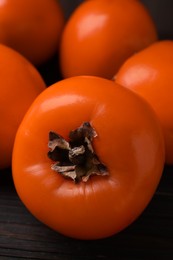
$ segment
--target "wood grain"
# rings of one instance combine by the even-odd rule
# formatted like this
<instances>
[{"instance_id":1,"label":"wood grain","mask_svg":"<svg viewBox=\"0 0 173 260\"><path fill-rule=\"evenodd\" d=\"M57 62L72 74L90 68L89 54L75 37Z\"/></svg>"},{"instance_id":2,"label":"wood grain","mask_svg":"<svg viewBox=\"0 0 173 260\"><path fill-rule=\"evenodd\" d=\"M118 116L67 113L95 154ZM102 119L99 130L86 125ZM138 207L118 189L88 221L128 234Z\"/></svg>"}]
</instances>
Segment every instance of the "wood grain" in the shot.
<instances>
[{"instance_id":1,"label":"wood grain","mask_svg":"<svg viewBox=\"0 0 173 260\"><path fill-rule=\"evenodd\" d=\"M59 259L63 260L76 259L88 259L138 259L173 259L173 167L165 167L164 173L159 186L152 200L148 206L138 219L129 227L120 233L109 238L95 241L82 241L69 238L62 235L48 228L33 217L24 206L17 195L14 187L10 169L0 174L0 259Z\"/></svg>"}]
</instances>

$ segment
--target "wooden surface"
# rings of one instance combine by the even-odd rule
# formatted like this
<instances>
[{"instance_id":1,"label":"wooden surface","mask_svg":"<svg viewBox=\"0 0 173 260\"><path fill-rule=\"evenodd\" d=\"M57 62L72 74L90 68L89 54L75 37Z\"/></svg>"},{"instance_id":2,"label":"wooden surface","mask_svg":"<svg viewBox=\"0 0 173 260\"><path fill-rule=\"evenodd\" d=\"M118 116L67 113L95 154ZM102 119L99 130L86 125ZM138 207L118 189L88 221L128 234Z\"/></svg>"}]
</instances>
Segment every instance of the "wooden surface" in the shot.
<instances>
[{"instance_id":1,"label":"wooden surface","mask_svg":"<svg viewBox=\"0 0 173 260\"><path fill-rule=\"evenodd\" d=\"M82 241L69 238L51 230L37 220L30 214L17 196L13 183L10 170L3 171L0 175L0 259L50 259L68 260L73 259L77 260L106 259L169 259L173 259L173 167L168 167L165 170L159 186L151 202L139 218L129 227L120 233L106 239L91 241Z\"/></svg>"}]
</instances>

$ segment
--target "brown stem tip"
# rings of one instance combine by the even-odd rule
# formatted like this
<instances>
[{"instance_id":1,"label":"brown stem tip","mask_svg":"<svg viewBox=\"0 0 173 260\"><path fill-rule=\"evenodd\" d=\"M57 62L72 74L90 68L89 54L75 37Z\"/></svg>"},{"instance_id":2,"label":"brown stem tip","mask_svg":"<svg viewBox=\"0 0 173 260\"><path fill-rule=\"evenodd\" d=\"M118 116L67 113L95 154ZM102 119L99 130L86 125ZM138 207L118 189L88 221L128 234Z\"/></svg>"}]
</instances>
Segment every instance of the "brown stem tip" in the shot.
<instances>
[{"instance_id":1,"label":"brown stem tip","mask_svg":"<svg viewBox=\"0 0 173 260\"><path fill-rule=\"evenodd\" d=\"M49 133L49 140L48 145L49 149L48 156L51 160L57 162L50 167L60 174L65 177L70 178L76 182L76 183L82 181L86 182L92 175L98 175L107 176L108 172L107 167L102 163L100 161L93 148L92 143L93 138L98 137L96 132L89 122L85 122L78 128L74 130L69 133L69 142L64 139L63 137L56 133L51 131Z\"/></svg>"}]
</instances>

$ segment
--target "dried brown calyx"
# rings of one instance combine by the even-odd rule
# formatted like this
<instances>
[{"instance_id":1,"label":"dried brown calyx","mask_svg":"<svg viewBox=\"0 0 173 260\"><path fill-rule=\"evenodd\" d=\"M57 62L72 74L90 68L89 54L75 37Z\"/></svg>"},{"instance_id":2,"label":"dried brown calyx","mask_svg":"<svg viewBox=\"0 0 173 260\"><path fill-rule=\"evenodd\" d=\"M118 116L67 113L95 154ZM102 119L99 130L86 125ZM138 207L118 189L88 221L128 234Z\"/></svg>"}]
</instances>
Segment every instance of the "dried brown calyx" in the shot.
<instances>
[{"instance_id":1,"label":"dried brown calyx","mask_svg":"<svg viewBox=\"0 0 173 260\"><path fill-rule=\"evenodd\" d=\"M54 132L49 132L49 139L48 146L49 148L48 157L55 162L50 168L54 170L65 177L70 178L76 182L84 181L85 182L93 175L100 175L104 176L108 175L108 171L106 166L102 163L100 161L93 148L92 143L93 138L98 137L96 132L89 122L85 122L78 128L74 130L69 133L69 141L66 141L63 137L58 134Z\"/></svg>"}]
</instances>

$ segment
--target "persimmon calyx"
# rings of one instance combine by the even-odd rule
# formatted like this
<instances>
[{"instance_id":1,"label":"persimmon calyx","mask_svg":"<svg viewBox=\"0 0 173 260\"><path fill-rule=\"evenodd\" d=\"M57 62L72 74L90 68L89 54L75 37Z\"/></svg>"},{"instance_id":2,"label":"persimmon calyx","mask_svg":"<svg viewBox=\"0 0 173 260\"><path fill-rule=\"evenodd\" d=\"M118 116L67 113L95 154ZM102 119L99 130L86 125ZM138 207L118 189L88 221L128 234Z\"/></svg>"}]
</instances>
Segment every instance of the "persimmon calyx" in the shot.
<instances>
[{"instance_id":1,"label":"persimmon calyx","mask_svg":"<svg viewBox=\"0 0 173 260\"><path fill-rule=\"evenodd\" d=\"M69 178L76 182L76 183L82 181L87 182L91 175L100 175L105 176L109 175L107 167L101 162L96 154L92 145L92 139L98 136L96 132L89 122L84 122L81 126L74 130L69 133L69 141L67 141L60 135L54 132L50 131L49 136L48 148L50 149L48 152L48 157L52 160L56 162L51 165L51 169L57 172L65 177Z\"/></svg>"}]
</instances>

